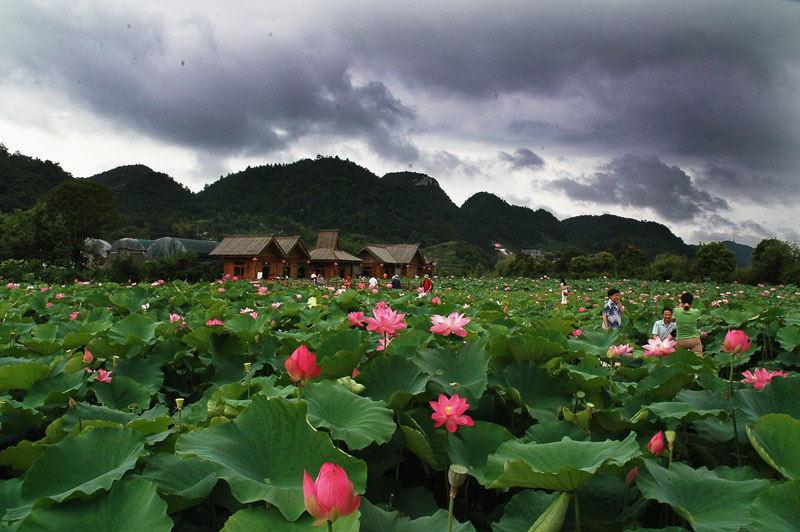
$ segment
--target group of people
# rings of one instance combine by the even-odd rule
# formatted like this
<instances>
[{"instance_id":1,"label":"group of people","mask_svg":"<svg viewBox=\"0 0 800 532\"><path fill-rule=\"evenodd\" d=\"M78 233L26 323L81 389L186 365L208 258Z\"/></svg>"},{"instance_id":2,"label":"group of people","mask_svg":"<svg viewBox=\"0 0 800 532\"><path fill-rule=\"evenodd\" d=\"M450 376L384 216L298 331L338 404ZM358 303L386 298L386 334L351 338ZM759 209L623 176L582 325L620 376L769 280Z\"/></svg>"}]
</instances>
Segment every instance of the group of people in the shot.
<instances>
[{"instance_id":1,"label":"group of people","mask_svg":"<svg viewBox=\"0 0 800 532\"><path fill-rule=\"evenodd\" d=\"M433 285L433 281L429 275L425 274L421 285L426 295L430 293L432 289ZM390 285L393 290L398 290L402 289L402 283L398 275L393 275ZM377 279L373 276L371 276L368 282L369 290L377 289L379 283Z\"/></svg>"},{"instance_id":2,"label":"group of people","mask_svg":"<svg viewBox=\"0 0 800 532\"><path fill-rule=\"evenodd\" d=\"M697 323L700 316L700 311L692 307L694 299L693 294L686 292L680 296L680 305L676 308L666 307L662 308L662 318L654 323L651 334L653 339L658 338L662 340L672 339L676 341L675 347L692 351L700 357L703 353L702 344ZM622 317L625 308L620 299L620 293L618 289L612 288L608 290L608 299L602 308L603 330L621 330ZM560 285L562 298L561 303L568 304L569 287L562 277Z\"/></svg>"},{"instance_id":3,"label":"group of people","mask_svg":"<svg viewBox=\"0 0 800 532\"><path fill-rule=\"evenodd\" d=\"M694 298L693 294L686 292L680 296L680 304L677 308L663 307L662 312L662 318L654 323L651 334L654 339L658 338L662 340L674 339L678 348L689 350L701 357L703 353L702 344L697 323L700 316L700 310L692 308ZM619 290L611 288L608 292L608 299L603 308L603 326L605 330L616 329L621 329L621 317L625 307L621 304Z\"/></svg>"}]
</instances>

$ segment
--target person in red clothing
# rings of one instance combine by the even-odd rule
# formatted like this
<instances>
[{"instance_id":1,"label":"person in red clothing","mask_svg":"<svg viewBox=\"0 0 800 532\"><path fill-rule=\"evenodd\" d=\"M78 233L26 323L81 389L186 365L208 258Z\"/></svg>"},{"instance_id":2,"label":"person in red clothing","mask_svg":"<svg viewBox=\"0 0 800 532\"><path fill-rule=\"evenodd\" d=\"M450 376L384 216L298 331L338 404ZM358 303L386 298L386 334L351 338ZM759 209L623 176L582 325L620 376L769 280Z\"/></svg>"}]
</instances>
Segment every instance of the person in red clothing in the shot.
<instances>
[{"instance_id":1,"label":"person in red clothing","mask_svg":"<svg viewBox=\"0 0 800 532\"><path fill-rule=\"evenodd\" d=\"M428 274L425 274L422 286L425 293L427 294L431 292L433 284L433 282Z\"/></svg>"}]
</instances>

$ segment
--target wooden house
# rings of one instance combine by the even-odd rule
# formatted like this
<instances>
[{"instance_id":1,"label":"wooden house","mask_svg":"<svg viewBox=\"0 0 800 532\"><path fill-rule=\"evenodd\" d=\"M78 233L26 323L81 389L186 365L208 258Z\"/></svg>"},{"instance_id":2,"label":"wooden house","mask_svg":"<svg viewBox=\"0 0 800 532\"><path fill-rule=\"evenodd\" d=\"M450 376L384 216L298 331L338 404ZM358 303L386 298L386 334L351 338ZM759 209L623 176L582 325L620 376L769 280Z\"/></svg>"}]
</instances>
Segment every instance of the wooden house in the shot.
<instances>
[{"instance_id":1,"label":"wooden house","mask_svg":"<svg viewBox=\"0 0 800 532\"><path fill-rule=\"evenodd\" d=\"M326 279L330 279L335 277L344 278L356 276L360 274L358 266L362 262L360 258L342 250L340 236L338 230L323 230L319 232L316 247L310 251L310 266L307 272L306 277L315 271Z\"/></svg>"},{"instance_id":2,"label":"wooden house","mask_svg":"<svg viewBox=\"0 0 800 532\"><path fill-rule=\"evenodd\" d=\"M208 256L223 259L223 274L237 277L241 279L265 279L279 277L287 277L295 278L304 276L310 257L297 236L287 237L276 237L271 234L266 235L226 235Z\"/></svg>"},{"instance_id":3,"label":"wooden house","mask_svg":"<svg viewBox=\"0 0 800 532\"><path fill-rule=\"evenodd\" d=\"M391 245L371 244L367 243L358 253L361 260L361 273L366 276L384 277L389 278L395 275L411 278L431 273L431 263L427 260L418 244L405 244Z\"/></svg>"}]
</instances>

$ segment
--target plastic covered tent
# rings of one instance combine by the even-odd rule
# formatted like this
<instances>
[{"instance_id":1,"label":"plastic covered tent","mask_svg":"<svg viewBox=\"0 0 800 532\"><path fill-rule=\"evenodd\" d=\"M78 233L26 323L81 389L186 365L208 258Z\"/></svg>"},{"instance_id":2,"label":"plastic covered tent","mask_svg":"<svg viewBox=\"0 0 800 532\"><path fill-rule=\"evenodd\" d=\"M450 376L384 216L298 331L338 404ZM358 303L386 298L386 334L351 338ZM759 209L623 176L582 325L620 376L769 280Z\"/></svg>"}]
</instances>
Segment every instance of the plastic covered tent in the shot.
<instances>
[{"instance_id":1,"label":"plastic covered tent","mask_svg":"<svg viewBox=\"0 0 800 532\"><path fill-rule=\"evenodd\" d=\"M146 249L146 261L154 261L166 257L170 257L178 253L186 251L186 248L182 242L177 239L170 237L163 237L156 240Z\"/></svg>"},{"instance_id":2,"label":"plastic covered tent","mask_svg":"<svg viewBox=\"0 0 800 532\"><path fill-rule=\"evenodd\" d=\"M144 260L146 252L145 248L136 238L123 238L116 241L108 252L108 262L110 263L122 256L131 255L135 258L140 260Z\"/></svg>"},{"instance_id":3,"label":"plastic covered tent","mask_svg":"<svg viewBox=\"0 0 800 532\"><path fill-rule=\"evenodd\" d=\"M91 238L86 238L84 242L84 249L83 254L89 264L101 264L105 262L107 258L109 250L113 247L111 244L101 239Z\"/></svg>"}]
</instances>

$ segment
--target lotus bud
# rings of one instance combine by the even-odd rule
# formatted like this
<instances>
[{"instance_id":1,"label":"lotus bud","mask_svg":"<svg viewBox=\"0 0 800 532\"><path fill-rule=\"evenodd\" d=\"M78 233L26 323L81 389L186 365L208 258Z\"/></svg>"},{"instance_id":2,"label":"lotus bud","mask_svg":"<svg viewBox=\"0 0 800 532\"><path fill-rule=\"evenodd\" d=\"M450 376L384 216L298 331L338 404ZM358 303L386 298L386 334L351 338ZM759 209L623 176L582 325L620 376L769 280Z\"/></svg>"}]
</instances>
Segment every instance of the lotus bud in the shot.
<instances>
[{"instance_id":1,"label":"lotus bud","mask_svg":"<svg viewBox=\"0 0 800 532\"><path fill-rule=\"evenodd\" d=\"M608 350L607 353L607 357L609 358L613 358L615 357L617 353L615 348L616 347L612 345Z\"/></svg>"},{"instance_id":2,"label":"lotus bud","mask_svg":"<svg viewBox=\"0 0 800 532\"><path fill-rule=\"evenodd\" d=\"M76 401L71 397L69 397L68 400L68 407L71 409L75 409L77 406Z\"/></svg>"},{"instance_id":3,"label":"lotus bud","mask_svg":"<svg viewBox=\"0 0 800 532\"><path fill-rule=\"evenodd\" d=\"M638 473L638 466L636 466L628 473L625 479L625 485L629 487L635 483Z\"/></svg>"},{"instance_id":4,"label":"lotus bud","mask_svg":"<svg viewBox=\"0 0 800 532\"><path fill-rule=\"evenodd\" d=\"M669 451L672 452L673 451L674 443L676 436L676 432L671 430L668 430L664 433L667 440L668 444Z\"/></svg>"},{"instance_id":5,"label":"lotus bud","mask_svg":"<svg viewBox=\"0 0 800 532\"><path fill-rule=\"evenodd\" d=\"M184 398L176 398L175 403L176 401L176 406L178 411L181 411L184 403Z\"/></svg>"},{"instance_id":6,"label":"lotus bud","mask_svg":"<svg viewBox=\"0 0 800 532\"><path fill-rule=\"evenodd\" d=\"M451 487L450 492L450 498L455 498L458 489L466 480L468 474L468 470L466 467L459 464L452 464L449 469L447 475L449 483Z\"/></svg>"}]
</instances>

